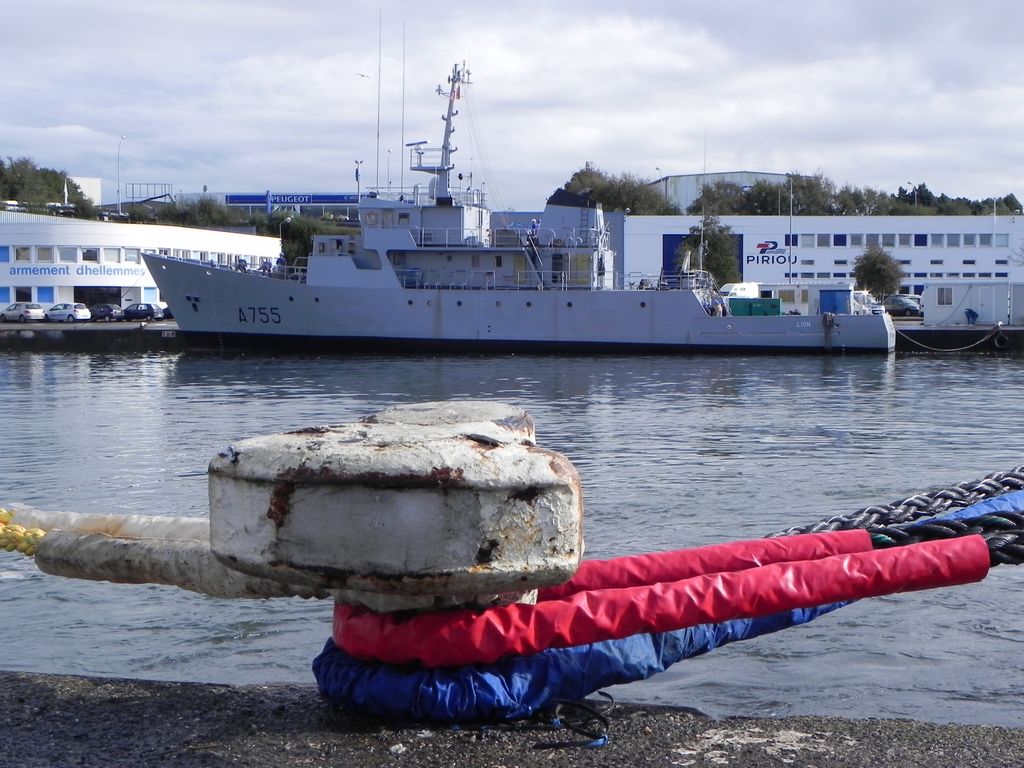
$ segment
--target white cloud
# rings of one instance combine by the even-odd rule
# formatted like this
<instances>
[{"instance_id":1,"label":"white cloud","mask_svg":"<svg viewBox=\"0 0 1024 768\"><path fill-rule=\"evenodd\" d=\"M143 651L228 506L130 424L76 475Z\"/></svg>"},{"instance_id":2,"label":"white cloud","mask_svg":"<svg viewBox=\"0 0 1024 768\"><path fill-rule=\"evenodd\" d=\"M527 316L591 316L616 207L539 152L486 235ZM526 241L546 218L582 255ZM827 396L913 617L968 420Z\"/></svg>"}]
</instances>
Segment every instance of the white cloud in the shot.
<instances>
[{"instance_id":1,"label":"white cloud","mask_svg":"<svg viewBox=\"0 0 1024 768\"><path fill-rule=\"evenodd\" d=\"M283 4L269 0L212 2L156 0L142 5L87 6L74 0L40 0L5 19L5 54L14 71L0 83L2 153L79 175L104 177L112 199L120 135L122 181L171 183L175 190L254 191L350 191L354 159L364 160L364 182L414 180L404 165L403 139L439 141L443 101L433 91L457 60L468 60L474 79L456 134L458 169L485 183L496 205L532 210L588 160L606 171L654 178L658 173L700 173L706 152L708 170L820 171L836 182L892 190L912 179L935 191L980 198L1017 191L1022 154L1017 136L1024 117L1024 88L1017 73L1024 17L1009 0L981 0L968 7L921 2L816 2L739 0L727 3L568 1L554 8L542 2L465 6L449 14L405 0L375 7L318 0Z\"/></svg>"}]
</instances>

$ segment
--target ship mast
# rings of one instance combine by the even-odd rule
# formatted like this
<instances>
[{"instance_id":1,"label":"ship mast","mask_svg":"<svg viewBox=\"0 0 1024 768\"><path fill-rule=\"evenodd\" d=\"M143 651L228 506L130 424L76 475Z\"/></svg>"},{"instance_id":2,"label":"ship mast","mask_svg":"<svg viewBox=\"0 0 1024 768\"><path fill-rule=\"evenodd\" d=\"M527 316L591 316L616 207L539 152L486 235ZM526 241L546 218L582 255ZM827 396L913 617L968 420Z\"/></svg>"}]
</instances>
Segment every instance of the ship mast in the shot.
<instances>
[{"instance_id":1,"label":"ship mast","mask_svg":"<svg viewBox=\"0 0 1024 768\"><path fill-rule=\"evenodd\" d=\"M454 132L453 117L459 113L455 108L455 103L461 96L461 84L470 85L469 77L470 73L464 64L460 67L457 63L453 68L453 73L448 79L449 88L447 93L438 85L437 93L448 96L448 107L443 119L445 123L445 127L441 151L441 159L437 169L437 186L435 194L435 198L439 204L451 204L452 200L449 172L454 168L451 158L452 154L457 151L457 147L451 146L451 137Z\"/></svg>"}]
</instances>

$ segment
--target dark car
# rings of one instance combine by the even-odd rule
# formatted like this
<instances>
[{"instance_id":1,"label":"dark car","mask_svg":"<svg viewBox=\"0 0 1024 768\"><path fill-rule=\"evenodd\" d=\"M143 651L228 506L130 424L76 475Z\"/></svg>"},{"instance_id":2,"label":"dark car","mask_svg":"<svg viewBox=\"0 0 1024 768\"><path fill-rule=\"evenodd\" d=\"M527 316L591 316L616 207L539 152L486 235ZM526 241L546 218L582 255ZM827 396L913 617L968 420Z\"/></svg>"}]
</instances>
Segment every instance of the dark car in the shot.
<instances>
[{"instance_id":1,"label":"dark car","mask_svg":"<svg viewBox=\"0 0 1024 768\"><path fill-rule=\"evenodd\" d=\"M136 303L124 308L123 312L125 320L162 320L164 317L163 311L159 304L152 303Z\"/></svg>"},{"instance_id":2,"label":"dark car","mask_svg":"<svg viewBox=\"0 0 1024 768\"><path fill-rule=\"evenodd\" d=\"M888 313L893 316L908 317L918 317L923 316L919 298L917 297L904 294L895 294L884 297L883 305Z\"/></svg>"},{"instance_id":3,"label":"dark car","mask_svg":"<svg viewBox=\"0 0 1024 768\"><path fill-rule=\"evenodd\" d=\"M93 321L123 321L125 318L124 312L119 305L105 303L90 306Z\"/></svg>"}]
</instances>

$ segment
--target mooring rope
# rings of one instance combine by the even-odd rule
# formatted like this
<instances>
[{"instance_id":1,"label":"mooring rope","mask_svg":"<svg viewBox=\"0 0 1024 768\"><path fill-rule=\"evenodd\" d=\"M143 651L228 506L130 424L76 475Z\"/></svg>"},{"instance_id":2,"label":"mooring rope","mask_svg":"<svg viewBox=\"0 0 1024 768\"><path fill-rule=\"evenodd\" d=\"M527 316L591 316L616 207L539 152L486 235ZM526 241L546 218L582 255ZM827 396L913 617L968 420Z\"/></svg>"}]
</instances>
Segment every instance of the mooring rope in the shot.
<instances>
[{"instance_id":1,"label":"mooring rope","mask_svg":"<svg viewBox=\"0 0 1024 768\"><path fill-rule=\"evenodd\" d=\"M978 502L1013 491L1024 490L1024 464L1011 470L991 473L980 480L960 483L948 488L926 493L920 493L886 505L874 505L863 508L847 515L833 516L808 525L792 527L772 534L768 538L803 533L812 533L862 528L867 529L890 526L940 514L952 509L966 507Z\"/></svg>"},{"instance_id":2,"label":"mooring rope","mask_svg":"<svg viewBox=\"0 0 1024 768\"><path fill-rule=\"evenodd\" d=\"M914 338L909 334L898 328L895 329L896 333L907 341L926 351L930 352L953 353L966 351L981 345L990 340L998 336L1002 331L1002 327L997 324L990 329L985 335L973 342L964 346L955 348L939 348L930 346L923 343Z\"/></svg>"},{"instance_id":3,"label":"mooring rope","mask_svg":"<svg viewBox=\"0 0 1024 768\"><path fill-rule=\"evenodd\" d=\"M10 522L14 513L0 507L0 550L12 552L18 552L31 557L35 556L40 541L46 532L38 528L28 528Z\"/></svg>"},{"instance_id":4,"label":"mooring rope","mask_svg":"<svg viewBox=\"0 0 1024 768\"><path fill-rule=\"evenodd\" d=\"M1001 512L964 520L935 520L908 527L884 527L867 529L871 533L873 548L879 549L977 534L984 538L988 546L991 566L1003 564L1014 565L1024 563L1024 514Z\"/></svg>"}]
</instances>

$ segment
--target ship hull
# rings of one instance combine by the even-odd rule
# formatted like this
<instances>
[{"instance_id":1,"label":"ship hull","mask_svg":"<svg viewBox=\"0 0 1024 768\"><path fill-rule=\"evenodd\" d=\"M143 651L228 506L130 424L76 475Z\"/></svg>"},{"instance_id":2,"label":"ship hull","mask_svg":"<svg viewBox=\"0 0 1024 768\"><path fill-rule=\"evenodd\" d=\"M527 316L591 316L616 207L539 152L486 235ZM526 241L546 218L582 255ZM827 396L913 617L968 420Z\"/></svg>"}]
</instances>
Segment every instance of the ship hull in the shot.
<instances>
[{"instance_id":1,"label":"ship hull","mask_svg":"<svg viewBox=\"0 0 1024 768\"><path fill-rule=\"evenodd\" d=\"M888 315L844 315L830 317L789 315L760 317L710 316L691 290L468 290L357 287L315 285L204 266L197 263L146 254L147 264L184 335L193 343L216 347L275 347L310 350L514 351L643 352L891 352L895 345L895 333Z\"/></svg>"}]
</instances>

